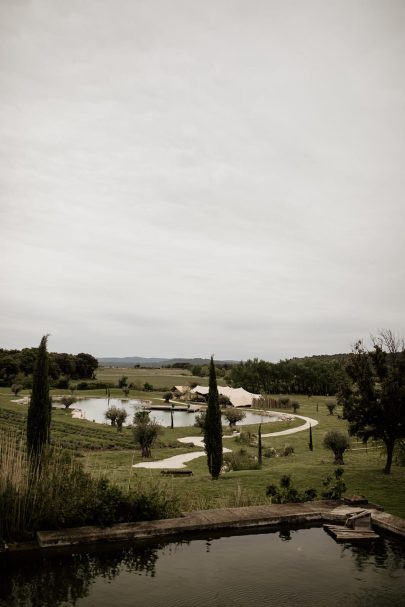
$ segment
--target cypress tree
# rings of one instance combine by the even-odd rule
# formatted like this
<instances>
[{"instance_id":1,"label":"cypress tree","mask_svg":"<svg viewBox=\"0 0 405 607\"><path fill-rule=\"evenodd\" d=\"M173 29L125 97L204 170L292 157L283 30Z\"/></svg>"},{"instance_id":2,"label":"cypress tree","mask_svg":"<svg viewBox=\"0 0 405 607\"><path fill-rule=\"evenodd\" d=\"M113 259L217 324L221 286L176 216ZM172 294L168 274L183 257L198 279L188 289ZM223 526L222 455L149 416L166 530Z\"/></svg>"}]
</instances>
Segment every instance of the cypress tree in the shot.
<instances>
[{"instance_id":1,"label":"cypress tree","mask_svg":"<svg viewBox=\"0 0 405 607\"><path fill-rule=\"evenodd\" d=\"M47 336L44 336L41 340L37 353L34 369L32 390L28 412L27 423L27 446L30 456L36 459L40 457L43 447L50 442L51 402L49 394L49 380L48 376L49 364L47 348Z\"/></svg>"},{"instance_id":2,"label":"cypress tree","mask_svg":"<svg viewBox=\"0 0 405 607\"><path fill-rule=\"evenodd\" d=\"M209 471L213 480L217 480L219 476L222 465L222 432L221 415L215 369L213 357L211 357L209 373L209 383L208 402L204 430L204 436L205 450L207 454L207 461Z\"/></svg>"},{"instance_id":3,"label":"cypress tree","mask_svg":"<svg viewBox=\"0 0 405 607\"><path fill-rule=\"evenodd\" d=\"M313 451L313 447L312 432L312 427L310 423L309 430L309 447L310 451Z\"/></svg>"},{"instance_id":4,"label":"cypress tree","mask_svg":"<svg viewBox=\"0 0 405 607\"><path fill-rule=\"evenodd\" d=\"M261 428L261 424L259 425L258 436L258 463L260 466L261 468L262 464L262 445Z\"/></svg>"}]
</instances>

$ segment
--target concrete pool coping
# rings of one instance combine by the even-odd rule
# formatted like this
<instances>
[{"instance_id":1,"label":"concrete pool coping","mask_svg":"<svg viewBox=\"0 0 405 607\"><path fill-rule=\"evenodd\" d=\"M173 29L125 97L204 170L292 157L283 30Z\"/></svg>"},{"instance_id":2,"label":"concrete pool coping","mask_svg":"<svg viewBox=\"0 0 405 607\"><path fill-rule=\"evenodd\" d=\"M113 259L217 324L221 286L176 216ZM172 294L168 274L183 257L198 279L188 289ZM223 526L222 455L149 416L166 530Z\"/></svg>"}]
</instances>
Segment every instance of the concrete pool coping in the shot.
<instances>
[{"instance_id":1,"label":"concrete pool coping","mask_svg":"<svg viewBox=\"0 0 405 607\"><path fill-rule=\"evenodd\" d=\"M348 514L363 509L344 505L339 501L315 501L297 504L275 504L258 506L204 510L189 512L177 518L119 524L104 528L92 526L50 531L37 531L37 541L40 548L51 548L75 545L130 541L139 539L164 537L186 533L217 530L253 528L268 526L278 526L286 524L298 525L311 523L342 522ZM374 508L370 503L366 510L370 510L372 523L376 528L393 533L401 538L405 538L405 520Z\"/></svg>"}]
</instances>

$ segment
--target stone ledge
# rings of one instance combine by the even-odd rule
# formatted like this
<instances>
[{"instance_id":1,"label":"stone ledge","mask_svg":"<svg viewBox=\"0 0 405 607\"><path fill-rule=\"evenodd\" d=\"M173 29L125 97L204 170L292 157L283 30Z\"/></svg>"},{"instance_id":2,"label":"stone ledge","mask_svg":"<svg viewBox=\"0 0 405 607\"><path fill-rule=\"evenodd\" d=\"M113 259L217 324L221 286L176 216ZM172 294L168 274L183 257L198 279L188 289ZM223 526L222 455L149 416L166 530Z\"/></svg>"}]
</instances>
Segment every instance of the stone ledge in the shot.
<instances>
[{"instance_id":1,"label":"stone ledge","mask_svg":"<svg viewBox=\"0 0 405 607\"><path fill-rule=\"evenodd\" d=\"M94 543L132 540L181 534L183 533L225 529L235 529L285 524L302 524L310 522L322 522L325 518L326 513L336 507L339 503L324 501L320 502L308 502L301 504L287 504L251 507L219 509L189 512L178 518L120 524L105 528L92 526L51 531L38 531L37 536L38 545L42 548Z\"/></svg>"}]
</instances>

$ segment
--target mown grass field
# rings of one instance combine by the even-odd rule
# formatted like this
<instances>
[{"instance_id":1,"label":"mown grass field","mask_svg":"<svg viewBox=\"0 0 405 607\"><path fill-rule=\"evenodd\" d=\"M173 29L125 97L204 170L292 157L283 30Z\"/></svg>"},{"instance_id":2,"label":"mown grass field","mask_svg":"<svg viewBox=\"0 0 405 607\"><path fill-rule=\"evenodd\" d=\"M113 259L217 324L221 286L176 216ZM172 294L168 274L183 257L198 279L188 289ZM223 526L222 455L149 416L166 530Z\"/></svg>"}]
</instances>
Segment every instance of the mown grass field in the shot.
<instances>
[{"instance_id":1,"label":"mown grass field","mask_svg":"<svg viewBox=\"0 0 405 607\"><path fill-rule=\"evenodd\" d=\"M294 448L294 454L287 457L263 458L263 469L224 473L218 481L212 481L208 473L205 456L190 462L187 466L194 472L191 477L176 477L172 479L163 479L159 470L134 469L131 464L141 462L140 452L133 447L131 430L125 427L121 434L109 426L72 418L70 411L52 409L52 440L74 449L87 469L96 475L102 474L126 488L134 479L145 478L158 479L175 487L181 496L181 505L184 510L214 507L267 503L266 488L269 484L277 484L283 475L290 474L298 490L313 487L320 493L323 488L323 479L334 472L333 454L322 446L324 434L331 428L346 429L346 422L338 417L341 412L338 407L335 415L329 415L325 402L331 398L301 396L296 398L301 404L299 414L317 419L319 423L313 430L314 451L308 449L309 433L305 431L282 437L263 438L263 450L272 447L279 449L288 444ZM366 450L356 439L352 439L352 449L345 454L344 478L347 486L347 494L363 494L371 501L382 504L386 510L405 518L405 468L394 464L390 476L383 475L384 454L374 447ZM152 458L156 460L199 449L176 442L178 437L199 435L198 428L165 428L156 446L152 451ZM0 426L18 429L24 434L28 406L10 402L15 398L7 388L0 390ZM162 394L158 392L131 391L131 397L139 398L162 399ZM262 425L262 434L286 428L285 422ZM241 447L234 438L224 439L224 446L237 450ZM80 392L81 396L104 396L104 390ZM149 372L149 370L120 370L118 377L131 371ZM168 376L155 373L154 377L163 382ZM256 447L242 446L252 454L256 453ZM115 388L110 396L120 396L123 392ZM52 392L62 395L63 389ZM250 430L258 432L256 426Z\"/></svg>"},{"instance_id":2,"label":"mown grass field","mask_svg":"<svg viewBox=\"0 0 405 607\"><path fill-rule=\"evenodd\" d=\"M124 376L128 376L128 383L132 383L140 389L146 381L155 388L159 390L167 389L168 390L177 385L187 385L194 382L200 385L208 385L208 377L201 377L191 375L190 371L181 369L169 369L163 368L159 369L103 367L99 367L96 372L97 381L103 381L117 383L120 377ZM218 378L218 384L225 385L220 378Z\"/></svg>"}]
</instances>

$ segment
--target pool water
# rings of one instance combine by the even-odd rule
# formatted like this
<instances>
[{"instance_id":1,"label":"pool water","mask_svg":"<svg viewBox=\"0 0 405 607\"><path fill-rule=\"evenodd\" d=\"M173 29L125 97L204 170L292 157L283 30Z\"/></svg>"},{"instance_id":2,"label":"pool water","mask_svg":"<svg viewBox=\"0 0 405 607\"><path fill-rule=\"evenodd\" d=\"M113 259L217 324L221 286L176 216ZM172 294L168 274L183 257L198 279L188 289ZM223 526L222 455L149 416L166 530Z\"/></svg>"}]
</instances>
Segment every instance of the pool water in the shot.
<instances>
[{"instance_id":1,"label":"pool water","mask_svg":"<svg viewBox=\"0 0 405 607\"><path fill-rule=\"evenodd\" d=\"M168 541L138 541L131 544L88 548L73 548L27 555L4 555L0 561L0 607L69 607L162 607L261 607L265 606L290 607L400 607L405 605L405 544L394 537L385 536L374 543L361 546L337 544L321 527L295 530L262 529L258 532L247 531L234 534L219 533L209 536L196 536Z\"/></svg>"},{"instance_id":2,"label":"pool water","mask_svg":"<svg viewBox=\"0 0 405 607\"><path fill-rule=\"evenodd\" d=\"M99 423L110 423L105 418L105 412L108 408L113 406L125 409L128 413L127 424L132 424L134 413L142 408L142 402L136 399L100 398L89 398L76 401L71 407L71 409L80 409L82 415L85 419ZM245 411L246 417L236 425L266 423L279 421L280 417L278 414L270 415ZM173 414L174 427L180 427L193 426L197 414L193 412L181 411L175 411ZM153 409L150 413L150 418L155 420L164 427L169 427L171 424L171 412L167 410L162 411ZM223 425L228 425L227 420L223 417Z\"/></svg>"}]
</instances>

